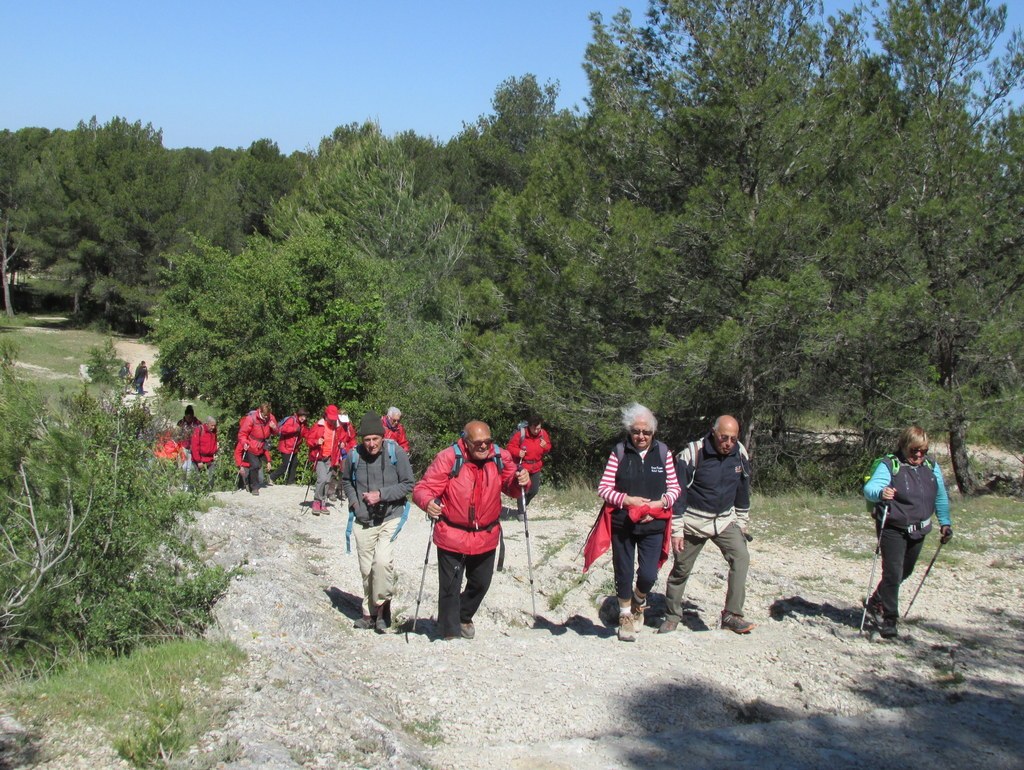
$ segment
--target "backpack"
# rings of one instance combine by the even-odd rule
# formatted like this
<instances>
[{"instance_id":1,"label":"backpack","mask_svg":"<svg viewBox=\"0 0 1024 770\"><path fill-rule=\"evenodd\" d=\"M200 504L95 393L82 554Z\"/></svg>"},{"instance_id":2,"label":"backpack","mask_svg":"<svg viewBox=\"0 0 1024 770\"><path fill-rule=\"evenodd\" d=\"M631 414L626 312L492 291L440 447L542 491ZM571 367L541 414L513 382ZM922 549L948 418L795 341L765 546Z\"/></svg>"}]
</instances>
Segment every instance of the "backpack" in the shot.
<instances>
[{"instance_id":1,"label":"backpack","mask_svg":"<svg viewBox=\"0 0 1024 770\"><path fill-rule=\"evenodd\" d=\"M349 504L349 517L346 529L346 553L351 553L351 536L354 524L355 514L353 506ZM350 478L354 489L356 485L356 472L359 456L358 450L354 450L348 455L350 459ZM384 439L383 443L387 447L389 460L392 466L397 466L396 441L389 439ZM398 525L390 540L394 542L407 520L410 507L410 503L407 499Z\"/></svg>"},{"instance_id":2,"label":"backpack","mask_svg":"<svg viewBox=\"0 0 1024 770\"><path fill-rule=\"evenodd\" d=\"M465 461L462 451L457 442L451 446L455 453L455 463L449 475L449 479L457 478ZM501 447L496 442L493 446L495 451L493 456L487 462L493 461L497 468L499 477L503 470L503 462L501 456Z\"/></svg>"},{"instance_id":3,"label":"backpack","mask_svg":"<svg viewBox=\"0 0 1024 770\"><path fill-rule=\"evenodd\" d=\"M703 438L689 442L685 448L679 453L678 458L681 464L685 467L692 468L689 480L685 486L689 489L692 485L694 480L697 467L703 454L701 450L703 442ZM742 443L737 441L739 455L744 465L749 464L749 454L745 447Z\"/></svg>"}]
</instances>

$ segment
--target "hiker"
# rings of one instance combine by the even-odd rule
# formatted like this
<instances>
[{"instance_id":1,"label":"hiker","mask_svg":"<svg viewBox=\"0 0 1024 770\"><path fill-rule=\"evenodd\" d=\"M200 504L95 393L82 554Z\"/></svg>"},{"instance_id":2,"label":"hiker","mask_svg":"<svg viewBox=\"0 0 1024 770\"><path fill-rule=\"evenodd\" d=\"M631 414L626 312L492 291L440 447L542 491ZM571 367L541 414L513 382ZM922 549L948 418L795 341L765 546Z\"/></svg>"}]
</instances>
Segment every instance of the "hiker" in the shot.
<instances>
[{"instance_id":1,"label":"hiker","mask_svg":"<svg viewBox=\"0 0 1024 770\"><path fill-rule=\"evenodd\" d=\"M141 396L145 395L144 386L148 376L148 368L144 359L136 368L133 379L133 385L136 395Z\"/></svg>"},{"instance_id":2,"label":"hiker","mask_svg":"<svg viewBox=\"0 0 1024 770\"><path fill-rule=\"evenodd\" d=\"M642 404L632 403L622 410L622 423L628 437L616 445L611 453L598 486L598 494L606 503L605 509L610 520L610 537L618 610L618 638L622 641L634 641L644 622L647 595L656 582L658 569L667 558L671 508L680 491L672 455L665 445L654 438L658 424L652 412Z\"/></svg>"},{"instance_id":3,"label":"hiker","mask_svg":"<svg viewBox=\"0 0 1024 770\"><path fill-rule=\"evenodd\" d=\"M340 438L340 442L344 455L354 450L358 442L358 438L356 432L355 427L345 409L340 408L338 418Z\"/></svg>"},{"instance_id":4,"label":"hiker","mask_svg":"<svg viewBox=\"0 0 1024 770\"><path fill-rule=\"evenodd\" d=\"M740 634L749 633L756 625L744 619L745 585L749 562L746 533L749 522L751 466L745 447L739 442L739 423L731 415L722 415L716 419L711 429L703 438L691 442L676 458L685 483L674 506L672 524L672 541L673 565L667 578L666 595L667 613L658 633L670 633L677 628L682 616L682 603L688 578L696 560L707 541L711 540L720 550L729 566L725 606L721 613L720 628Z\"/></svg>"},{"instance_id":5,"label":"hiker","mask_svg":"<svg viewBox=\"0 0 1024 770\"><path fill-rule=\"evenodd\" d=\"M309 459L315 470L316 479L312 509L313 515L330 514L327 502L328 485L332 480L346 453L342 444L345 435L340 428L341 424L339 411L336 405L331 404L326 407L324 417L316 423L306 434L306 441L310 449Z\"/></svg>"},{"instance_id":6,"label":"hiker","mask_svg":"<svg viewBox=\"0 0 1024 770\"><path fill-rule=\"evenodd\" d=\"M407 497L411 492L415 481L408 455L396 442L384 438L384 429L377 414L371 411L363 417L359 425L360 443L345 459L342 466L342 485L349 505L350 522L354 521L354 533L363 589L362 617L353 624L358 629L374 629L379 633L385 633L391 624L391 601L395 591L394 542L408 513Z\"/></svg>"},{"instance_id":7,"label":"hiker","mask_svg":"<svg viewBox=\"0 0 1024 770\"><path fill-rule=\"evenodd\" d=\"M282 476L286 475L286 484L294 484L299 463L298 454L299 441L303 439L307 430L308 410L300 407L291 415L285 418L279 423L278 430L279 439L277 449L280 454L280 460L278 468L269 475L271 482L277 482Z\"/></svg>"},{"instance_id":8,"label":"hiker","mask_svg":"<svg viewBox=\"0 0 1024 770\"><path fill-rule=\"evenodd\" d=\"M214 469L216 457L219 447L217 435L217 422L215 417L209 416L205 421L194 428L189 444L189 452L191 461L190 470L205 472L207 479L207 490L212 492L214 484Z\"/></svg>"},{"instance_id":9,"label":"hiker","mask_svg":"<svg viewBox=\"0 0 1024 770\"><path fill-rule=\"evenodd\" d=\"M124 392L130 392L132 388L132 372L129 360L125 360L122 363L118 373L118 379L124 389Z\"/></svg>"},{"instance_id":10,"label":"hiker","mask_svg":"<svg viewBox=\"0 0 1024 770\"><path fill-rule=\"evenodd\" d=\"M192 471L192 464L190 447L192 435L195 429L200 425L200 421L195 416L193 405L186 405L183 416L176 424L176 432L179 442L185 451L185 458L183 464L183 469L187 475Z\"/></svg>"},{"instance_id":11,"label":"hiker","mask_svg":"<svg viewBox=\"0 0 1024 770\"><path fill-rule=\"evenodd\" d=\"M529 483L529 475L525 468L517 471L510 453L494 445L489 426L480 420L467 423L459 440L436 455L423 477L413 488L413 500L433 521L433 541L437 548L439 587L437 622L443 640L473 639L475 635L473 618L488 590L493 573L500 531L501 493L516 498ZM462 589L463 576L467 585Z\"/></svg>"},{"instance_id":12,"label":"hiker","mask_svg":"<svg viewBox=\"0 0 1024 770\"><path fill-rule=\"evenodd\" d=\"M392 405L381 418L382 426L384 429L384 438L393 440L404 449L406 453L410 453L410 446L406 434L404 426L401 424L402 414L401 410Z\"/></svg>"},{"instance_id":13,"label":"hiker","mask_svg":"<svg viewBox=\"0 0 1024 770\"><path fill-rule=\"evenodd\" d=\"M925 537L932 529L931 516L935 513L940 526L941 543L946 544L953 537L948 496L939 464L928 459L929 441L926 431L915 425L904 429L899 435L896 453L880 457L863 487L864 498L875 504L872 513L880 546L882 565L881 579L868 601L867 611L883 638L898 637L899 591L901 583L911 575L923 546Z\"/></svg>"},{"instance_id":14,"label":"hiker","mask_svg":"<svg viewBox=\"0 0 1024 770\"><path fill-rule=\"evenodd\" d=\"M263 482L260 475L265 463L268 473L271 469L271 464L268 442L271 436L278 432L278 426L268 402L260 403L259 408L250 412L242 419L238 435L238 444L241 448L243 461L248 467L248 487L251 494L258 495Z\"/></svg>"},{"instance_id":15,"label":"hiker","mask_svg":"<svg viewBox=\"0 0 1024 770\"><path fill-rule=\"evenodd\" d=\"M507 449L520 466L526 468L530 475L530 490L525 496L525 504L528 505L540 489L541 483L541 473L544 463L544 456L551 451L552 444L549 434L543 427L543 420L537 413L531 413L510 438L507 444Z\"/></svg>"}]
</instances>

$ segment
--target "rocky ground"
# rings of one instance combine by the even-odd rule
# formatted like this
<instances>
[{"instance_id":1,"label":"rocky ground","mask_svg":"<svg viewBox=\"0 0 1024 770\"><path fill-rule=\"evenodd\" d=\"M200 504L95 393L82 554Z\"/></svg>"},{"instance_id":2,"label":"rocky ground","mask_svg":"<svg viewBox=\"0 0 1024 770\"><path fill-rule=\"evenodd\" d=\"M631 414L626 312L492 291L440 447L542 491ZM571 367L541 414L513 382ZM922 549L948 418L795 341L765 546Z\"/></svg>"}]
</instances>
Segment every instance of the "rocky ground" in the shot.
<instances>
[{"instance_id":1,"label":"rocky ground","mask_svg":"<svg viewBox=\"0 0 1024 770\"><path fill-rule=\"evenodd\" d=\"M1024 552L1002 554L1000 563L947 546L895 642L860 636L858 603L867 581L871 535L865 532L864 559L854 560L776 545L755 519L746 615L759 624L751 635L738 636L715 627L724 592L725 563L713 548L702 554L689 588L692 606L679 632L655 634L661 596L655 595L646 626L635 643L620 643L600 612L612 579L608 555L582 580L576 555L597 509L560 509L539 496L532 507L530 536L538 615L533 619L524 525L512 519L505 523L508 556L476 620L477 639L445 643L435 635L436 563L431 552L417 628L410 630L426 551L428 525L414 512L396 544L400 571L395 630L383 635L352 628L359 613L359 574L355 556L344 553L346 515L337 503L329 516L314 517L302 501L303 487L276 486L256 495L223 492L198 524L214 561L242 570L217 608L215 635L230 638L248 652L249 661L219 695L231 711L224 727L206 736L181 764L196 768L434 767L439 768L710 767L739 762L765 767L960 766L982 762L986 768L1024 768L1022 607ZM117 757L90 749L77 757L80 767L120 767ZM73 766L74 751L53 749L47 767Z\"/></svg>"}]
</instances>

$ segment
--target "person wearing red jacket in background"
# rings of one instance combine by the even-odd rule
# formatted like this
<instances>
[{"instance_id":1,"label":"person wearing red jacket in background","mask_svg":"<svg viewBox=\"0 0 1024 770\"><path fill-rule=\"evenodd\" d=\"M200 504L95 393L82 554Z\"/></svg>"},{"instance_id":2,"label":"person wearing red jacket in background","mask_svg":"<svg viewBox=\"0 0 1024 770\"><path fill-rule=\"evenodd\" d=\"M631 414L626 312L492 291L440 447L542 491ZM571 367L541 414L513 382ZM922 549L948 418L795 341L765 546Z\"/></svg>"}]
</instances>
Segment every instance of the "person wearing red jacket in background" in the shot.
<instances>
[{"instance_id":1,"label":"person wearing red jacket in background","mask_svg":"<svg viewBox=\"0 0 1024 770\"><path fill-rule=\"evenodd\" d=\"M525 504L528 505L539 490L541 485L541 473L544 463L544 456L551 451L552 444L548 433L543 427L542 417L533 412L524 423L510 438L507 444L508 451L518 463L530 473L530 488L525 497Z\"/></svg>"},{"instance_id":2,"label":"person wearing red jacket in background","mask_svg":"<svg viewBox=\"0 0 1024 770\"><path fill-rule=\"evenodd\" d=\"M338 420L339 424L338 429L341 437L340 441L343 452L342 458L354 450L358 442L357 434L355 427L345 409L339 409L339 415Z\"/></svg>"},{"instance_id":3,"label":"person wearing red jacket in background","mask_svg":"<svg viewBox=\"0 0 1024 770\"><path fill-rule=\"evenodd\" d=\"M277 448L280 455L280 462L278 468L269 475L271 482L275 482L283 476L286 476L286 484L294 484L299 462L297 457L299 441L306 437L308 412L305 408L298 408L295 413L283 419L279 424L279 439Z\"/></svg>"},{"instance_id":4,"label":"person wearing red jacket in background","mask_svg":"<svg viewBox=\"0 0 1024 770\"><path fill-rule=\"evenodd\" d=\"M481 421L472 421L466 424L459 442L437 454L422 478L413 488L413 500L433 521L433 541L437 547L439 587L437 620L440 634L446 640L475 638L473 618L488 590L492 578L500 532L501 492L517 499L521 488L529 486L529 473L524 469L517 469L509 452L495 447L489 426ZM464 575L466 580L465 590L461 590Z\"/></svg>"},{"instance_id":5,"label":"person wearing red jacket in background","mask_svg":"<svg viewBox=\"0 0 1024 770\"><path fill-rule=\"evenodd\" d=\"M238 435L238 445L242 448L242 460L248 464L248 473L249 491L254 495L258 495L261 484L260 479L260 472L265 461L268 472L270 468L270 456L268 444L270 437L278 432L277 422L272 413L269 403L265 402L242 419Z\"/></svg>"},{"instance_id":6,"label":"person wearing red jacket in background","mask_svg":"<svg viewBox=\"0 0 1024 770\"><path fill-rule=\"evenodd\" d=\"M194 428L189 443L189 452L191 460L191 470L196 471L202 471L206 473L208 491L212 491L214 483L214 465L219 446L217 435L217 419L211 416Z\"/></svg>"},{"instance_id":7,"label":"person wearing red jacket in background","mask_svg":"<svg viewBox=\"0 0 1024 770\"><path fill-rule=\"evenodd\" d=\"M385 440L393 440L408 453L410 452L410 446L406 434L404 426L401 425L402 413L397 407L391 406L386 413L381 419L384 430L384 436Z\"/></svg>"},{"instance_id":8,"label":"person wearing red jacket in background","mask_svg":"<svg viewBox=\"0 0 1024 770\"><path fill-rule=\"evenodd\" d=\"M314 515L327 514L331 513L326 501L327 486L347 453L343 445L345 433L341 427L339 410L335 404L326 406L324 418L318 421L306 434L306 441L310 449L309 459L314 466L316 474L312 511Z\"/></svg>"}]
</instances>

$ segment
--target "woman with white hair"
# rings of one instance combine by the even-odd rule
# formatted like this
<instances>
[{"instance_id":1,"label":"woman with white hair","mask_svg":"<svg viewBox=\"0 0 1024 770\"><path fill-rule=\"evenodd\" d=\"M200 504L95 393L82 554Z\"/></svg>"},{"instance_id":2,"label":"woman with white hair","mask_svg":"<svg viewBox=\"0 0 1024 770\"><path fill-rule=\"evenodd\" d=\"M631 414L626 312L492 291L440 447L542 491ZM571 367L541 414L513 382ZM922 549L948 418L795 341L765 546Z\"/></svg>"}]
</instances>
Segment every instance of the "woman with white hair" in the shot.
<instances>
[{"instance_id":1,"label":"woman with white hair","mask_svg":"<svg viewBox=\"0 0 1024 770\"><path fill-rule=\"evenodd\" d=\"M634 641L644 621L647 594L656 582L658 569L667 558L666 544L670 541L672 504L681 492L672 454L664 444L654 438L658 421L647 407L634 402L622 410L622 423L628 436L612 450L598 488L598 493L611 511L611 546L619 613L618 638L622 641Z\"/></svg>"},{"instance_id":2,"label":"woman with white hair","mask_svg":"<svg viewBox=\"0 0 1024 770\"><path fill-rule=\"evenodd\" d=\"M410 451L410 447L404 427L401 425L402 413L396 406L390 406L382 419L382 425L384 429L384 439L389 439L394 441L408 453Z\"/></svg>"}]
</instances>

